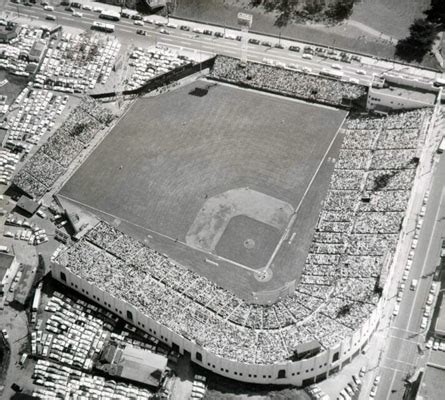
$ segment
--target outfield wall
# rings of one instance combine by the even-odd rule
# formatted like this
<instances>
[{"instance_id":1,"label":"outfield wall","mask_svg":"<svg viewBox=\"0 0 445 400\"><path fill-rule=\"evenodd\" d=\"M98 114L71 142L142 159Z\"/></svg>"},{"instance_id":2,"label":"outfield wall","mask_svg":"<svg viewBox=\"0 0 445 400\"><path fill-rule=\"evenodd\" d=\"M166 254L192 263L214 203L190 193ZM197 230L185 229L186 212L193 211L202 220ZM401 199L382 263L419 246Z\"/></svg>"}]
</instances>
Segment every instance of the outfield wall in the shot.
<instances>
[{"instance_id":1,"label":"outfield wall","mask_svg":"<svg viewBox=\"0 0 445 400\"><path fill-rule=\"evenodd\" d=\"M83 295L117 315L121 318L160 340L182 354L188 352L193 362L210 371L228 378L248 383L304 386L324 380L330 375L337 372L352 360L368 342L372 334L377 328L383 308L383 301L380 301L377 307L366 321L350 336L329 349L323 351L311 358L293 362L284 360L273 364L249 364L220 357L205 349L201 345L186 337L187 332L178 333L172 331L144 314L132 305L101 290L74 274L67 268L54 261L51 264L51 273L53 278Z\"/></svg>"}]
</instances>

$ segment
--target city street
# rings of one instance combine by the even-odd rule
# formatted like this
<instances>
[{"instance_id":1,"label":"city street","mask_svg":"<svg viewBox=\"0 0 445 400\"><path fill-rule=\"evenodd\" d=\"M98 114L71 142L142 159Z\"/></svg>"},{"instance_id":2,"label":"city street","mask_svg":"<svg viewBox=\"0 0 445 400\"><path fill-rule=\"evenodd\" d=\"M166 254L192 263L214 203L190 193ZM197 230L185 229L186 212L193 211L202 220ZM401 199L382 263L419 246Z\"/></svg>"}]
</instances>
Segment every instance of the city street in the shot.
<instances>
[{"instance_id":1,"label":"city street","mask_svg":"<svg viewBox=\"0 0 445 400\"><path fill-rule=\"evenodd\" d=\"M391 62L380 60L370 57L362 56L360 62L354 61L350 64L316 56L311 59L303 58L303 51L304 43L249 33L249 39L256 39L262 42L268 41L272 46L279 42L285 49L248 44L248 60L263 62L264 58L287 64L295 64L300 68L310 68L311 72L317 73L323 69L331 69L332 64L340 64L344 75L344 79L356 79L362 84L368 85L372 79L372 73L381 74L385 72L395 73L421 80L432 81L439 76L436 72L421 69ZM175 24L177 28L166 28L169 34L161 33L161 27L146 22L143 26L135 25L133 20L123 19L114 23L116 36L123 42L137 45L150 44L164 44L171 47L185 48L205 53L216 53L240 58L241 52L241 43L236 40L194 33L193 28L208 29L235 37L241 32L228 29L178 20L170 18L169 22ZM58 24L85 29L89 29L94 21L104 21L98 19L98 13L82 10L82 17L76 17L59 5L55 7L55 11L50 13L56 17L55 23L44 19L48 12L38 5L31 7L10 3L6 4L5 11L10 15L42 20L49 26ZM141 36L136 34L137 29L143 29L148 32L148 36ZM297 52L288 50L289 46L299 46L301 50ZM190 31L185 31L178 29L182 25L190 26ZM168 21L164 18L153 16L154 21Z\"/></svg>"}]
</instances>

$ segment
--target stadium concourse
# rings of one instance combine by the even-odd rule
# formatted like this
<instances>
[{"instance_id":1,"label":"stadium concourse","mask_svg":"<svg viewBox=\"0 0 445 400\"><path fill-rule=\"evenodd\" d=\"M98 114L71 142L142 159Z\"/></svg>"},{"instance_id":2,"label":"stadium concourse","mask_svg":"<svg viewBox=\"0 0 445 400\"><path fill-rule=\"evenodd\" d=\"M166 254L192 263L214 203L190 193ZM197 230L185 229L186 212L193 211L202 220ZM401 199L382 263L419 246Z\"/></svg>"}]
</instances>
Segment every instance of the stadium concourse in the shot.
<instances>
[{"instance_id":1,"label":"stadium concourse","mask_svg":"<svg viewBox=\"0 0 445 400\"><path fill-rule=\"evenodd\" d=\"M244 382L305 385L322 380L338 370L365 346L378 323L383 306L384 278L389 274L412 189L415 184L422 148L430 128L432 108L378 116L362 114L348 116L342 127L343 143L317 223L305 264L302 268L302 274L294 292L270 305L251 304L170 258L103 221L92 228L75 245L59 248L52 258L52 273L54 278L76 290L182 353L189 352L193 361L215 373ZM288 79L286 70L256 64L241 68L231 59L219 57L210 75L215 78L243 85L340 106L367 93L363 87L327 79L314 80L302 74L301 79Z\"/></svg>"}]
</instances>

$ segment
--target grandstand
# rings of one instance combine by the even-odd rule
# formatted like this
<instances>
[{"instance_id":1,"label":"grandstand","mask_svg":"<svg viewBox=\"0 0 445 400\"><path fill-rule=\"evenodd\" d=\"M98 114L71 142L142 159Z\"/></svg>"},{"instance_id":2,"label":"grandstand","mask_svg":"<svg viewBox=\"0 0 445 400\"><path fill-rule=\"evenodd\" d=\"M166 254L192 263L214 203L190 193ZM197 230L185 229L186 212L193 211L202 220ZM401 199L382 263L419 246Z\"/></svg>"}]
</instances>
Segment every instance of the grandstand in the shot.
<instances>
[{"instance_id":1,"label":"grandstand","mask_svg":"<svg viewBox=\"0 0 445 400\"><path fill-rule=\"evenodd\" d=\"M254 383L307 385L335 373L364 347L377 326L383 306L380 276L388 273L416 178L422 150L429 130L432 110L428 108L380 116L350 115L344 120L345 112L270 96L255 98L253 115L247 107L258 94L224 85L205 86L200 82L154 99L147 104L139 101L58 194L96 214L102 220L72 246L62 247L54 254L51 267L53 277L76 290L182 353L189 353L192 361L213 372L233 379ZM265 70L257 70L252 80L246 70L264 68L254 65L241 70L229 60L227 64L216 65L211 73L216 79L238 83L249 82L248 86L310 100L343 107L346 99L357 100L366 93L363 87L326 80L326 87L319 80L315 94L312 80L270 80ZM261 245L261 252L250 254L247 249L262 239L242 230L253 220L253 232L295 250L281 253L269 264L271 249ZM186 163L168 167L168 159L182 160L185 154L195 161L196 147L202 155L192 170ZM249 199L261 199L263 209L255 210L255 204L238 206L234 199L243 198L247 189ZM224 230L201 236L199 227L213 222L224 225ZM320 193L308 195L307 203L301 200L313 176ZM238 167L238 177L216 157L220 153ZM137 172L153 183L147 192L143 181L130 182L129 177ZM255 180L261 165L272 169L267 179ZM268 129L267 135L259 131L247 132L250 121ZM254 298L257 288L266 292L276 289L275 296ZM230 248L242 243L247 250L233 252L224 264L220 260L229 256ZM201 101L194 114L182 96L190 96L190 103ZM222 139L210 153L203 144ZM201 264L195 264L194 252L205 255ZM291 230L286 229L296 209L298 215ZM319 162L298 164L307 155ZM217 185L214 190L198 185L198 181ZM134 112L147 113L146 121L135 118ZM163 138L174 147L164 150L160 146ZM204 263L207 256L218 262L218 267ZM334 120L338 123L332 131L322 129ZM146 215L131 215L130 211L143 208ZM241 296L244 287L249 287L253 296ZM164 242L154 236L160 234L174 238ZM134 137L130 136L140 125L146 129ZM220 207L223 213L212 221L212 215ZM97 192L82 198L93 186L98 188ZM326 138L322 147L316 139L317 134ZM251 185L239 179L249 173ZM288 151L278 157L280 144ZM236 132L235 136L224 136L230 128ZM174 190L173 199L161 191ZM267 279L258 282L258 270ZM167 176L161 175L170 168L175 172ZM91 181L92 171L96 171L97 181ZM274 102L283 115L271 108ZM244 188L234 194L229 192L234 188ZM294 135L286 135L289 124ZM201 136L215 132L215 138ZM167 217L160 205L168 207ZM225 109L223 105L231 102L232 108ZM103 163L113 158L113 166ZM318 125L325 117L329 123ZM278 290L288 281L285 291ZM310 125L309 136L303 131ZM240 233L239 240L229 241ZM217 187L225 182L224 191ZM273 71L282 78L285 73ZM297 120L286 120L290 114Z\"/></svg>"}]
</instances>

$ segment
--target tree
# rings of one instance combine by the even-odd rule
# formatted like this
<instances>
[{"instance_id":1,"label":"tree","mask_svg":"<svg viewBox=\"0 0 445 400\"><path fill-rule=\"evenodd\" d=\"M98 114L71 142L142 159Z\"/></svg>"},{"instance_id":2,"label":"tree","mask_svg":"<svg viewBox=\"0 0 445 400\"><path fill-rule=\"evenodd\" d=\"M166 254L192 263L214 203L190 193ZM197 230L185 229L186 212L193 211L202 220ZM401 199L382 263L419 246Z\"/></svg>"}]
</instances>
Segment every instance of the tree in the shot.
<instances>
[{"instance_id":1,"label":"tree","mask_svg":"<svg viewBox=\"0 0 445 400\"><path fill-rule=\"evenodd\" d=\"M339 22L349 18L352 13L354 4L354 0L340 0L333 3L327 8L326 13L327 17Z\"/></svg>"},{"instance_id":2,"label":"tree","mask_svg":"<svg viewBox=\"0 0 445 400\"><path fill-rule=\"evenodd\" d=\"M396 55L402 59L408 61L414 61L421 62L426 54L432 49L433 43L437 33L437 25L434 24L424 19L416 19L410 28L410 34L407 38L399 40L396 46Z\"/></svg>"},{"instance_id":3,"label":"tree","mask_svg":"<svg viewBox=\"0 0 445 400\"><path fill-rule=\"evenodd\" d=\"M424 13L427 15L427 19L428 21L440 24L445 27L445 2L442 0L432 0L431 3L431 7Z\"/></svg>"}]
</instances>

